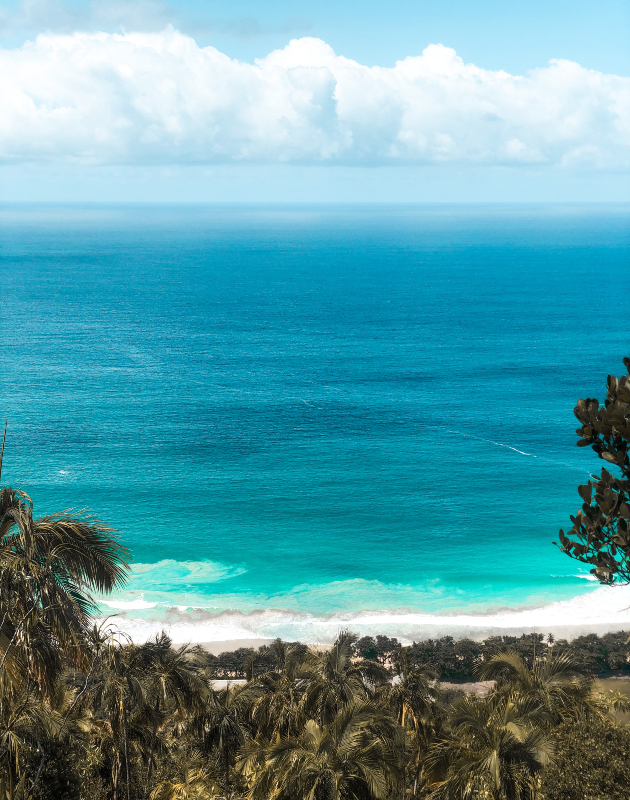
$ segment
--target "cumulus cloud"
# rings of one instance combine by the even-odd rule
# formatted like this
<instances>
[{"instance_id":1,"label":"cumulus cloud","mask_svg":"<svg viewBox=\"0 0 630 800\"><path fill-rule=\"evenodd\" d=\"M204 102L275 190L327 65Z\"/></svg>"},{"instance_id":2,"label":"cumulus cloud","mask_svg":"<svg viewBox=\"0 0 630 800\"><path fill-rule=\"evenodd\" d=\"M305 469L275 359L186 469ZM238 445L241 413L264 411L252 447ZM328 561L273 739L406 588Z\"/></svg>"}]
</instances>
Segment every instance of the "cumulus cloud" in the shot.
<instances>
[{"instance_id":1,"label":"cumulus cloud","mask_svg":"<svg viewBox=\"0 0 630 800\"><path fill-rule=\"evenodd\" d=\"M158 33L44 35L18 49L0 51L0 158L5 161L68 160L102 164L171 164L175 163L276 162L365 164L462 162L485 164L555 165L570 168L622 169L630 167L630 78L603 74L568 61L555 61L522 77L465 64L451 48L430 44L421 55L404 59L391 68L369 67L338 55L321 39L301 38L251 64L233 60L212 47L199 48L194 39L171 29Z\"/></svg>"}]
</instances>

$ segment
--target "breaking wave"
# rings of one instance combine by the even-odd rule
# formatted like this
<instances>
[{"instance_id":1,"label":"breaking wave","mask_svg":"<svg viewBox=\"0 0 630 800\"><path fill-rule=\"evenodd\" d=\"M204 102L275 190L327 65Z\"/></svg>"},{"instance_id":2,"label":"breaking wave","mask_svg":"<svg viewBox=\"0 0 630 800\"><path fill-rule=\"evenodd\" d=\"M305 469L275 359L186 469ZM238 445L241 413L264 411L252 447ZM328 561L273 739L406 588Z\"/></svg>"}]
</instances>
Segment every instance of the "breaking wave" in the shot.
<instances>
[{"instance_id":1,"label":"breaking wave","mask_svg":"<svg viewBox=\"0 0 630 800\"><path fill-rule=\"evenodd\" d=\"M405 644L424 639L448 635L481 639L488 636L538 631L569 639L587 632L603 632L630 629L630 586L600 587L570 599L552 602L537 606L492 608L485 611L428 613L410 608L354 611L335 611L324 615L288 608L214 608L207 605L176 605L167 601L146 600L142 595L134 600L108 599L106 610L115 615L115 623L136 641L144 641L164 629L177 642L209 643L214 642L233 642L235 647L250 640L281 638L288 641L297 640L312 644L326 644L332 642L340 630L349 629L360 635L382 634L396 637Z\"/></svg>"}]
</instances>

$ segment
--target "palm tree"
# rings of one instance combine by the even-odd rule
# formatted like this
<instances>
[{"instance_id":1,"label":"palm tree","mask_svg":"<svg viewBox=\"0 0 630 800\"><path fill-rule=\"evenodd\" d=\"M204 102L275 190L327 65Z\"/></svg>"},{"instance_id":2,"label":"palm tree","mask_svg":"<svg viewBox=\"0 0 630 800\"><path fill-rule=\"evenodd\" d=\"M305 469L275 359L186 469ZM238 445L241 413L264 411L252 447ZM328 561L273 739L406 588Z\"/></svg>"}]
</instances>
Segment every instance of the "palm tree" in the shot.
<instances>
[{"instance_id":1,"label":"palm tree","mask_svg":"<svg viewBox=\"0 0 630 800\"><path fill-rule=\"evenodd\" d=\"M314 720L307 721L300 735L283 739L278 736L270 743L253 743L243 750L240 766L244 774L251 781L248 796L251 800L296 800L301 797L316 800L385 800L400 775L399 750L401 743L398 729L392 715L381 705L370 701L347 703L326 726L321 726Z\"/></svg>"},{"instance_id":2,"label":"palm tree","mask_svg":"<svg viewBox=\"0 0 630 800\"><path fill-rule=\"evenodd\" d=\"M12 681L18 684L28 675L44 690L53 686L60 670L62 653L69 663L85 668L88 658L86 642L90 613L95 607L90 592L108 593L123 583L128 572L128 552L115 537L113 529L82 511L75 514L65 511L33 519L33 503L27 493L3 486L0 490L0 671L7 670Z\"/></svg>"},{"instance_id":3,"label":"palm tree","mask_svg":"<svg viewBox=\"0 0 630 800\"><path fill-rule=\"evenodd\" d=\"M248 710L248 698L245 687L237 686L232 687L228 684L224 689L209 694L202 710L193 709L186 727L188 735L195 737L197 741L201 740L201 745L205 753L211 755L216 766L223 776L223 792L226 800L230 797L231 787L231 772L239 750L245 743L248 737L248 733L245 722Z\"/></svg>"},{"instance_id":4,"label":"palm tree","mask_svg":"<svg viewBox=\"0 0 630 800\"><path fill-rule=\"evenodd\" d=\"M432 746L427 757L427 767L434 777L433 791L429 797L441 800L463 800L483 797L494 800L534 800L540 773L553 756L553 746L549 735L544 727L534 725L532 714L523 713L524 709L511 702L497 705L487 698L469 697L458 699L453 705L450 736ZM536 704L532 701L530 710L535 710Z\"/></svg>"},{"instance_id":5,"label":"palm tree","mask_svg":"<svg viewBox=\"0 0 630 800\"><path fill-rule=\"evenodd\" d=\"M387 700L395 714L398 724L407 732L413 754L413 793L416 797L422 764L422 760L435 733L436 723L435 711L440 692L436 685L438 674L432 668L413 667L408 661L408 648L402 648L398 655L396 665L399 673L394 679L392 687L387 693ZM403 783L407 777L403 775Z\"/></svg>"},{"instance_id":6,"label":"palm tree","mask_svg":"<svg viewBox=\"0 0 630 800\"><path fill-rule=\"evenodd\" d=\"M58 712L48 704L32 684L25 683L16 690L1 693L0 700L0 773L16 776L16 780L25 779L26 775L21 772L21 762L29 750L39 750L43 753L39 772L45 759L45 754L41 747L41 741L53 737L62 723ZM37 782L38 774L32 784Z\"/></svg>"},{"instance_id":7,"label":"palm tree","mask_svg":"<svg viewBox=\"0 0 630 800\"><path fill-rule=\"evenodd\" d=\"M74 691L64 679L59 679L53 691L44 697L32 681L26 681L19 687L12 686L10 691L0 691L0 772L21 776L24 780L24 796L26 800L32 795L39 782L45 765L50 756L50 744L56 741L60 741L64 732L66 741L78 734L75 726L66 726L65 723L73 703ZM28 776L21 766L29 760L29 756L35 756L36 765Z\"/></svg>"},{"instance_id":8,"label":"palm tree","mask_svg":"<svg viewBox=\"0 0 630 800\"><path fill-rule=\"evenodd\" d=\"M203 766L202 754L197 749L186 755L178 771L178 776L169 780L160 782L151 793L151 800L212 800L221 796L221 790L208 769Z\"/></svg>"},{"instance_id":9,"label":"palm tree","mask_svg":"<svg viewBox=\"0 0 630 800\"><path fill-rule=\"evenodd\" d=\"M146 678L147 705L151 719L152 726L146 778L147 789L149 787L153 768L158 729L170 715L176 712L182 717L195 706L200 707L207 693L207 686L200 674L200 670L191 657L195 653L195 649L186 644L177 649L173 649L171 639L163 632L140 647L140 656L144 663Z\"/></svg>"},{"instance_id":10,"label":"palm tree","mask_svg":"<svg viewBox=\"0 0 630 800\"><path fill-rule=\"evenodd\" d=\"M146 716L147 704L147 689L145 664L140 648L131 643L123 644L112 637L100 651L98 664L85 694L85 702L89 702L93 710L92 729L100 732L101 743L110 750L113 756L111 766L114 800L117 796L122 767L124 772L127 800L131 799L132 778L130 748L131 734L136 733L142 738L146 728L141 723L137 725L132 717L134 713Z\"/></svg>"},{"instance_id":11,"label":"palm tree","mask_svg":"<svg viewBox=\"0 0 630 800\"><path fill-rule=\"evenodd\" d=\"M496 680L495 688L489 697L496 703L509 701L516 702L518 698L524 699L532 707L536 708L541 721L544 714L550 725L556 725L567 719L575 719L581 716L603 716L607 710L606 705L595 694L593 677L581 674L577 663L571 654L552 655L537 661L530 670L519 654L513 650L497 653L478 667L477 673L482 680Z\"/></svg>"},{"instance_id":12,"label":"palm tree","mask_svg":"<svg viewBox=\"0 0 630 800\"><path fill-rule=\"evenodd\" d=\"M88 636L90 613L95 607L90 592L108 592L123 583L128 571L127 551L116 538L113 529L83 511L76 514L66 511L34 519L32 500L25 492L8 487L0 487L0 743L0 758L16 757L25 740L43 753L31 789L25 789L26 798L36 783L47 757L39 741L44 736L60 735L66 724L70 702L64 708L65 719L59 719L59 680L65 663L84 670L89 664ZM0 475L4 448L4 438L0 455Z\"/></svg>"},{"instance_id":13,"label":"palm tree","mask_svg":"<svg viewBox=\"0 0 630 800\"><path fill-rule=\"evenodd\" d=\"M17 784L15 783L11 769L9 767L7 774L0 775L0 800L24 800L25 794L25 780L26 776L24 773Z\"/></svg>"},{"instance_id":14,"label":"palm tree","mask_svg":"<svg viewBox=\"0 0 630 800\"><path fill-rule=\"evenodd\" d=\"M249 717L255 729L255 733L269 739L278 734L285 736L297 733L304 721L300 704L300 700L306 686L310 668L314 665L313 655L304 654L302 646L293 646L278 640L272 646L276 662L276 669L264 673L249 681L246 691L249 703Z\"/></svg>"},{"instance_id":15,"label":"palm tree","mask_svg":"<svg viewBox=\"0 0 630 800\"><path fill-rule=\"evenodd\" d=\"M347 632L342 632L329 650L314 655L309 676L305 678L306 685L302 700L303 710L307 717L316 720L321 727L327 725L332 721L343 706L361 699L368 699L379 685L383 685L389 677L385 668L374 662L354 658L352 646L357 637Z\"/></svg>"}]
</instances>

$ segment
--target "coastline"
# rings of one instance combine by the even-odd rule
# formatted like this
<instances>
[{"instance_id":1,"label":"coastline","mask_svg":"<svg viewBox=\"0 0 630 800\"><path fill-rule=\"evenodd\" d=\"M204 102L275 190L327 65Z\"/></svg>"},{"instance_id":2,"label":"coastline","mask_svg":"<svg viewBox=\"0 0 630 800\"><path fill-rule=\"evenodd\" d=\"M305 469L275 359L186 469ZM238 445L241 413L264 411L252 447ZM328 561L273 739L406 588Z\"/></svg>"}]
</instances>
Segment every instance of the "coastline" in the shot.
<instances>
[{"instance_id":1,"label":"coastline","mask_svg":"<svg viewBox=\"0 0 630 800\"><path fill-rule=\"evenodd\" d=\"M589 633L602 634L630 629L630 585L624 586L601 586L568 600L561 600L541 606L515 609L503 608L482 613L431 614L409 609L387 609L376 611L341 612L319 615L285 609L230 610L214 611L202 608L175 607L138 601L137 608L122 602L117 609L115 600L107 600L112 622L135 641L142 642L164 629L177 644L186 642L201 644L212 652L218 647L228 651L241 647L256 647L278 638L314 645L329 645L341 630L348 629L361 636L381 634L397 638L402 644L449 635L455 638L469 638L480 640L496 635L519 635L532 632L551 633L557 638L570 639Z\"/></svg>"}]
</instances>

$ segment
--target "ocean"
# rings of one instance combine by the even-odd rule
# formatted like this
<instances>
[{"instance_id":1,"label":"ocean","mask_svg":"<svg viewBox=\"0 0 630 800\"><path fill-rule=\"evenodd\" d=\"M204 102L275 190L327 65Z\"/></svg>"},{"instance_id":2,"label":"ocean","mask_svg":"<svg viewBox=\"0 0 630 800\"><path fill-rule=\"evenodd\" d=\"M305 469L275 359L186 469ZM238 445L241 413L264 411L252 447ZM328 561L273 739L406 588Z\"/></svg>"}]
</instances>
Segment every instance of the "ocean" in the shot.
<instances>
[{"instance_id":1,"label":"ocean","mask_svg":"<svg viewBox=\"0 0 630 800\"><path fill-rule=\"evenodd\" d=\"M560 553L552 542L581 504L576 487L603 466L589 449L576 448L574 405L579 396L605 397L606 374L623 374L622 356L630 354L629 205L40 205L0 205L1 335L0 416L9 423L2 478L32 495L36 513L87 507L117 529L133 554L133 573L126 588L100 601L100 608L139 639L165 626L177 642L276 637L327 642L342 628L410 640L426 634L566 625L592 618L618 628L630 624L630 596L622 590L597 588L586 567Z\"/></svg>"}]
</instances>

